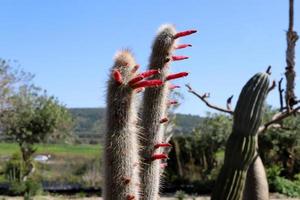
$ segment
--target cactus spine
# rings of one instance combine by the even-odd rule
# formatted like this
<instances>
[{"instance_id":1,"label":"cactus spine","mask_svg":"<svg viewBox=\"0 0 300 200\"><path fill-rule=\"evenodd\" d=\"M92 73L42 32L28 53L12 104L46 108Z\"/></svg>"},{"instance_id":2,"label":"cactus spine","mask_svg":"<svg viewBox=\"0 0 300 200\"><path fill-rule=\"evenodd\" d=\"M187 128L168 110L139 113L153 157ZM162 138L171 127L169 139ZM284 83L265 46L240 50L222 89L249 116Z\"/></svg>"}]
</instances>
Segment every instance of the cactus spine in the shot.
<instances>
[{"instance_id":1,"label":"cactus spine","mask_svg":"<svg viewBox=\"0 0 300 200\"><path fill-rule=\"evenodd\" d=\"M264 166L260 157L260 156L257 155L249 167L247 174L246 182L243 197L244 195L243 200L268 200L269 198L269 189L265 170Z\"/></svg>"},{"instance_id":2,"label":"cactus spine","mask_svg":"<svg viewBox=\"0 0 300 200\"><path fill-rule=\"evenodd\" d=\"M170 88L168 82L165 82L162 86L155 88L148 88L145 90L141 117L141 125L142 129L141 140L142 149L141 153L144 165L142 166L141 175L141 192L143 200L157 200L159 196L158 197L160 183L161 165L161 160L167 159L167 155L163 153L162 148L167 147L168 146L164 140L164 131L165 127L164 123L168 121L167 115L168 95ZM160 29L153 43L151 56L150 57L149 69L151 70L155 69L161 72L154 77L163 81L167 81L185 76L188 74L185 72L174 74L169 74L168 66L171 60L175 61L179 60L188 59L184 56L172 56L173 49L176 49L175 44L175 40L180 37L194 33L196 31L189 31L176 33L175 28L171 25L163 25ZM188 47L191 45L181 45L177 49Z\"/></svg>"},{"instance_id":3,"label":"cactus spine","mask_svg":"<svg viewBox=\"0 0 300 200\"><path fill-rule=\"evenodd\" d=\"M243 196L243 192L248 168L253 160L256 151L257 143L257 132L261 122L263 105L267 94L269 83L268 75L265 73L258 73L249 80L242 90L238 100L236 108L234 112L234 117L233 130L227 142L225 154L224 163L217 180L212 196L211 200L241 200Z\"/></svg>"},{"instance_id":4,"label":"cactus spine","mask_svg":"<svg viewBox=\"0 0 300 200\"><path fill-rule=\"evenodd\" d=\"M115 62L112 68L112 76L108 83L107 106L107 111L106 115L107 119L106 123L105 148L104 156L105 164L105 169L104 200L116 200L139 199L139 192L136 184L139 184L138 174L139 170L138 161L139 161L138 154L138 148L137 129L135 125L137 120L134 102L134 92L126 83L135 75L132 72L133 68L136 64L134 59L129 50L125 50L118 53L115 58Z\"/></svg>"}]
</instances>

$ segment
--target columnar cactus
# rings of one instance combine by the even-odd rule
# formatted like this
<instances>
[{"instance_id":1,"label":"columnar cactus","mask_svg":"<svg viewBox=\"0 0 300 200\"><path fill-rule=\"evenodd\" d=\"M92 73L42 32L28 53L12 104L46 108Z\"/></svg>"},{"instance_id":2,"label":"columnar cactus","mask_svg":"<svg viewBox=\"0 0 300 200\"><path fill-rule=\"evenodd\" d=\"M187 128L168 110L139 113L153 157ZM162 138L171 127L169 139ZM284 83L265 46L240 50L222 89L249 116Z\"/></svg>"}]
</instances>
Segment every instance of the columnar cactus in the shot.
<instances>
[{"instance_id":1,"label":"columnar cactus","mask_svg":"<svg viewBox=\"0 0 300 200\"><path fill-rule=\"evenodd\" d=\"M106 123L105 146L104 154L105 166L104 195L104 199L109 200L139 200L139 186L140 182L139 177L139 163L140 163L138 154L139 148L137 122L137 113L135 107L135 95L141 88L154 86L158 86L162 84L162 80L142 80L159 72L156 69L139 74L136 73L138 68L130 51L125 50L118 53L115 58L115 62L111 71L111 77L108 83Z\"/></svg>"},{"instance_id":2,"label":"columnar cactus","mask_svg":"<svg viewBox=\"0 0 300 200\"><path fill-rule=\"evenodd\" d=\"M244 191L244 195L243 200L268 200L269 198L269 189L265 169L261 159L260 156L256 155L254 160L250 166L249 167L247 174L246 183Z\"/></svg>"},{"instance_id":3,"label":"columnar cactus","mask_svg":"<svg viewBox=\"0 0 300 200\"><path fill-rule=\"evenodd\" d=\"M269 83L268 74L264 73L258 73L249 80L242 90L235 109L234 114L233 130L226 144L224 163L217 180L212 196L211 200L241 200L243 196L244 186L248 168L252 161L253 161L257 145L257 132L261 122L263 105L268 91Z\"/></svg>"},{"instance_id":4,"label":"columnar cactus","mask_svg":"<svg viewBox=\"0 0 300 200\"><path fill-rule=\"evenodd\" d=\"M160 162L168 157L168 156L162 152L162 147L168 147L171 145L164 141L164 123L168 122L167 113L167 106L176 103L175 101L169 101L168 96L169 90L175 88L174 86L170 85L167 81L189 75L185 72L174 74L169 74L169 66L170 61L175 61L189 58L185 56L176 56L172 55L173 50L191 46L192 45L186 44L175 46L175 39L197 32L193 30L176 33L175 28L171 25L163 25L159 30L152 47L152 52L150 57L149 70L158 70L161 72L153 77L165 82L162 86L154 88L147 88L145 91L142 107L141 120L141 141L142 149L141 153L143 160L143 164L141 172L141 192L143 200L157 200L159 191L161 168L165 165Z\"/></svg>"}]
</instances>

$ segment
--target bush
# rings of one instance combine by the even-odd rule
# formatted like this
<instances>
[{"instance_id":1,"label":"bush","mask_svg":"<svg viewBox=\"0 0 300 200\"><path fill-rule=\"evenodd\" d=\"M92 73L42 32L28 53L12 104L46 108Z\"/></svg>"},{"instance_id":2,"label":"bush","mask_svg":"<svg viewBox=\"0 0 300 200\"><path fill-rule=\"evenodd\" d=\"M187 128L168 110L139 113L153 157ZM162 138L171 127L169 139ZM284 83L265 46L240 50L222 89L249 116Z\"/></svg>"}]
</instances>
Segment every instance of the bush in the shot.
<instances>
[{"instance_id":1,"label":"bush","mask_svg":"<svg viewBox=\"0 0 300 200\"><path fill-rule=\"evenodd\" d=\"M175 196L177 196L175 197L179 200L184 200L186 197L186 195L184 191L177 191Z\"/></svg>"},{"instance_id":2,"label":"bush","mask_svg":"<svg viewBox=\"0 0 300 200\"><path fill-rule=\"evenodd\" d=\"M10 183L10 187L9 190L10 194L15 196L24 195L24 199L28 199L29 200L33 198L30 198L42 192L42 186L40 182L36 180L30 179L29 179L23 182L15 181Z\"/></svg>"},{"instance_id":3,"label":"bush","mask_svg":"<svg viewBox=\"0 0 300 200\"><path fill-rule=\"evenodd\" d=\"M13 154L9 161L6 164L4 168L4 176L7 181L12 182L20 182L22 177L23 171L23 164L20 153L16 153L14 154Z\"/></svg>"},{"instance_id":4,"label":"bush","mask_svg":"<svg viewBox=\"0 0 300 200\"><path fill-rule=\"evenodd\" d=\"M28 199L28 200L32 197L40 193L41 191L42 193L42 186L40 182L32 179L28 179L25 183L25 190L24 199Z\"/></svg>"},{"instance_id":5,"label":"bush","mask_svg":"<svg viewBox=\"0 0 300 200\"><path fill-rule=\"evenodd\" d=\"M278 192L282 194L284 194L291 197L300 197L300 189L299 180L297 180L298 176L295 176L296 180L294 181L289 180L280 176L282 169L280 166L274 165L267 169L267 173L270 189L270 191L274 192Z\"/></svg>"}]
</instances>

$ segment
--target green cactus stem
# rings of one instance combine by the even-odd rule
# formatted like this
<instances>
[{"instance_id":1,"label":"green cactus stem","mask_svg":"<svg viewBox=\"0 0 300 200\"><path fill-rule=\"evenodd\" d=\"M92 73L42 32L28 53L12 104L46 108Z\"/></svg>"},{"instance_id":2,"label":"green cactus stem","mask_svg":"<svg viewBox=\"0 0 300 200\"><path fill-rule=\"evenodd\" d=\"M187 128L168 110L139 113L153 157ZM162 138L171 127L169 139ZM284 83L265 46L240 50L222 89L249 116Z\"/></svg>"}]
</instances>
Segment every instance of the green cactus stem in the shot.
<instances>
[{"instance_id":1,"label":"green cactus stem","mask_svg":"<svg viewBox=\"0 0 300 200\"><path fill-rule=\"evenodd\" d=\"M239 97L235 111L234 110L233 130L227 142L226 146L224 162L216 183L211 200L240 200L243 198L243 194L246 177L249 166L252 162L256 151L257 143L257 132L261 122L263 106L268 92L269 82L268 74L264 73L258 73L249 80L243 88Z\"/></svg>"}]
</instances>

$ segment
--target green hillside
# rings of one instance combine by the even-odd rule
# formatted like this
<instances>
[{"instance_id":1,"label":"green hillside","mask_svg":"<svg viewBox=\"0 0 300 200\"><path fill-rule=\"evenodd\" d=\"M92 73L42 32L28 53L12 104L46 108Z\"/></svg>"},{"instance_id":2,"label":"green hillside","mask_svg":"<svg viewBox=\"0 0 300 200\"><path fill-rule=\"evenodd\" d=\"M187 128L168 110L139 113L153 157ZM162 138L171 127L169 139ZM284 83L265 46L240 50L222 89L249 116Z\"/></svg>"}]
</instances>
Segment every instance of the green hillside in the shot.
<instances>
[{"instance_id":1,"label":"green hillside","mask_svg":"<svg viewBox=\"0 0 300 200\"><path fill-rule=\"evenodd\" d=\"M74 133L79 136L82 137L93 137L96 135L101 136L103 133L104 129L105 109L103 108L71 108L69 109L73 116L75 120L75 124ZM191 132L193 128L197 127L202 120L202 118L198 116L194 115L178 114L176 114L176 121L175 119L176 125L175 132L178 133L187 133Z\"/></svg>"}]
</instances>

